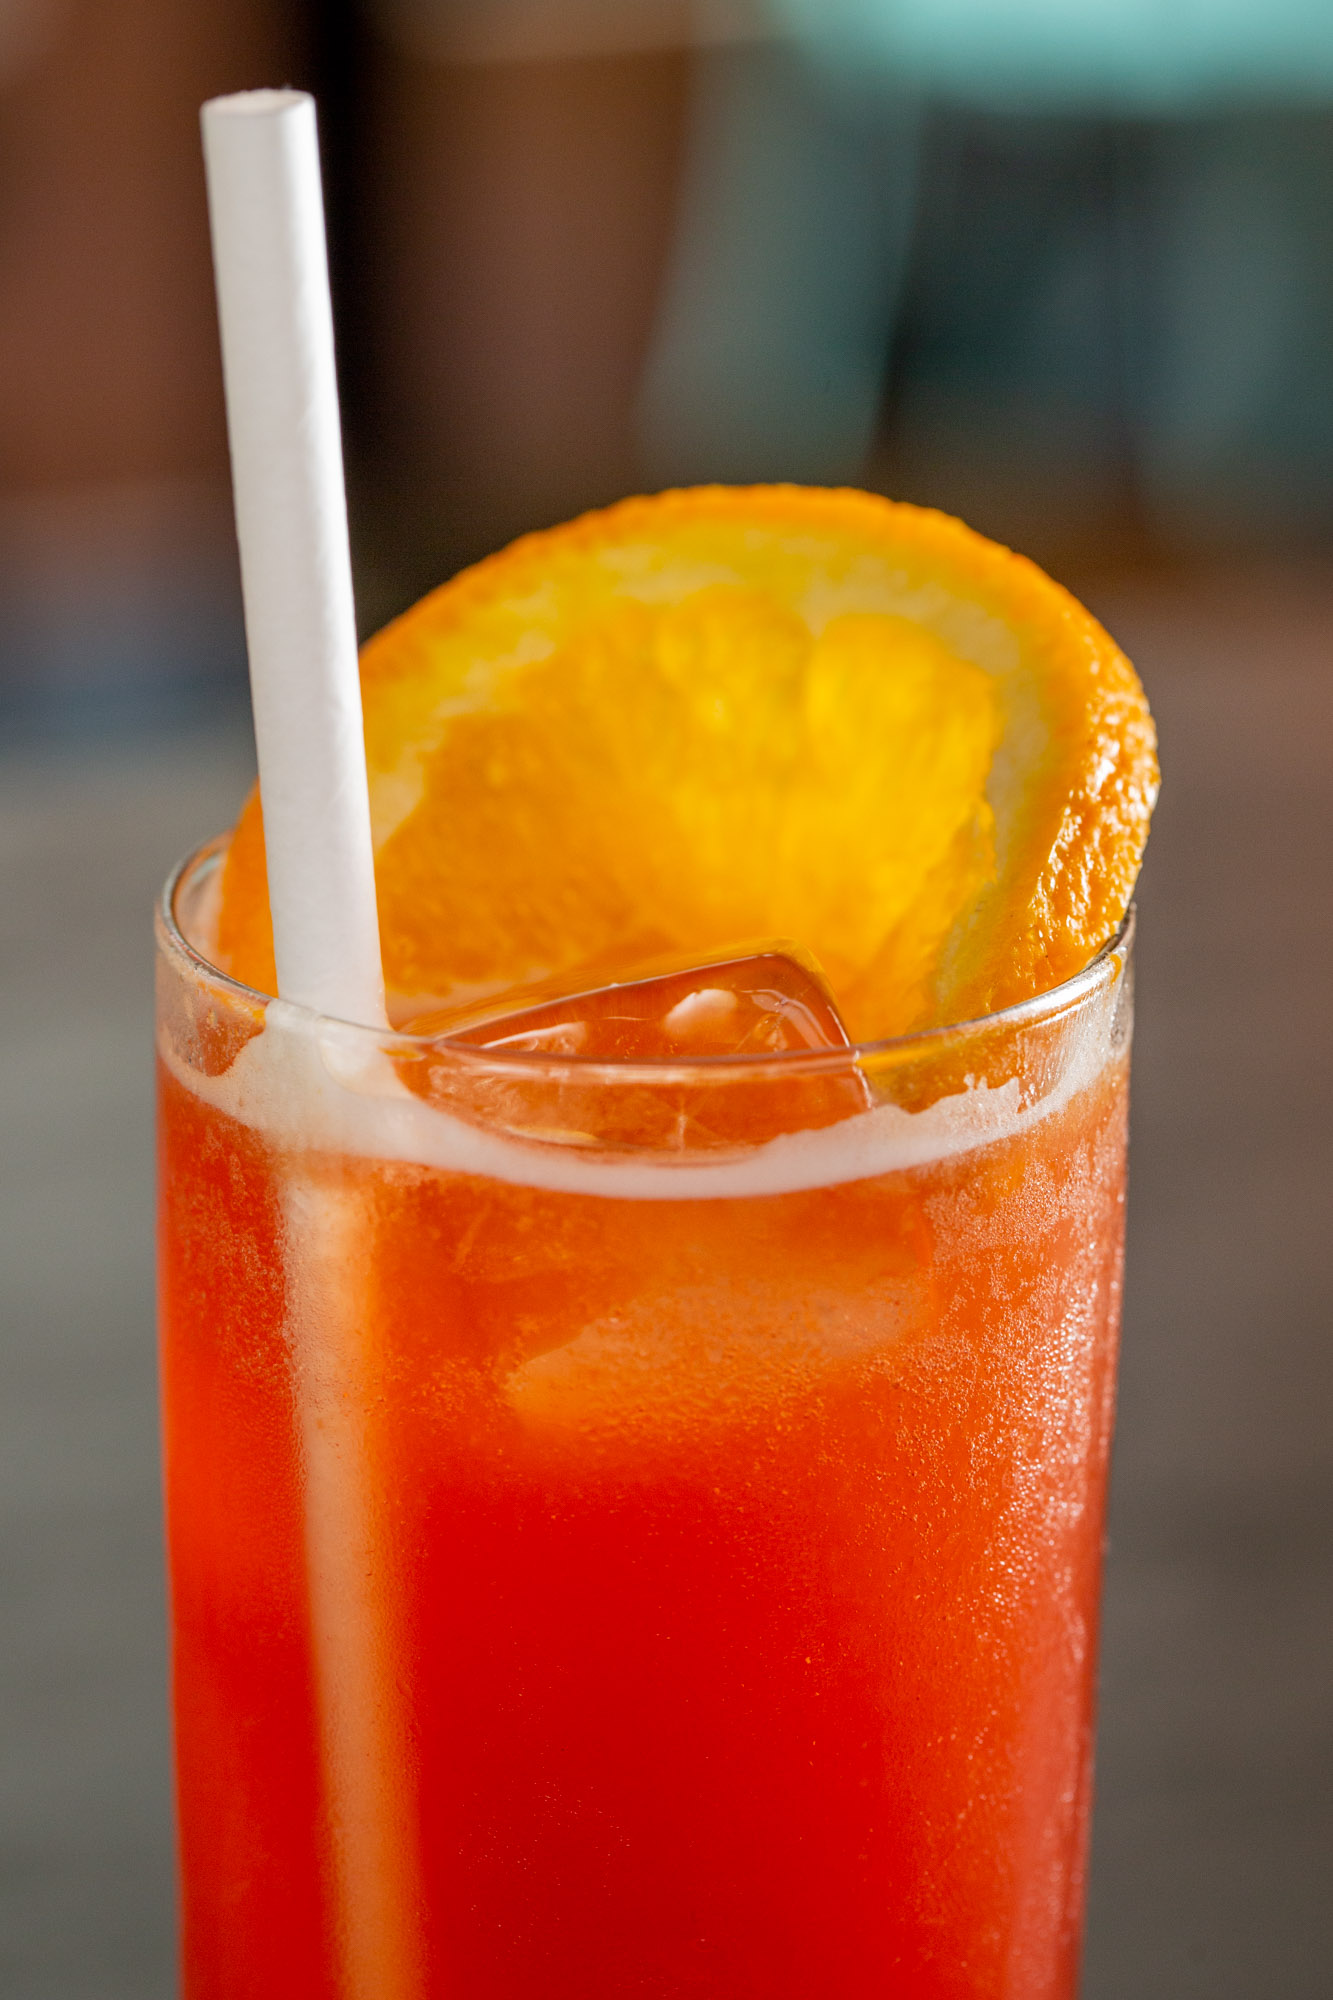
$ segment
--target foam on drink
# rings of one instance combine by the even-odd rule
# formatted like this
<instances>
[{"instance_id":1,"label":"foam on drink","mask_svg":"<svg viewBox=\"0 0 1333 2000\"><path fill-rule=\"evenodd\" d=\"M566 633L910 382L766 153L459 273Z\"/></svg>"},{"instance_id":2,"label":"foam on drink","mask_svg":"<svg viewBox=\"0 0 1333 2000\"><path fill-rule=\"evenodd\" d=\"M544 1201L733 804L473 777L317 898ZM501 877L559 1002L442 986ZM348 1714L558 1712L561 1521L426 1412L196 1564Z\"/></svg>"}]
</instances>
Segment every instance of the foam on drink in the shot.
<instances>
[{"instance_id":1,"label":"foam on drink","mask_svg":"<svg viewBox=\"0 0 1333 2000\"><path fill-rule=\"evenodd\" d=\"M938 1161L1026 1131L1097 1080L1127 1033L1126 942L1122 938L1068 985L1017 1010L1014 1018L1051 1019L1060 1047L1042 1076L998 1081L961 1077L958 1089L917 1110L883 1099L873 1051L861 1053L858 1074L871 1086L854 1111L815 1128L786 1131L723 1157L590 1151L565 1133L517 1136L469 1122L404 1081L414 1066L446 1062L475 1083L553 1073L632 1087L638 1077L660 1083L661 1067L493 1051L384 1034L323 1018L285 1001L269 1001L261 1028L217 1074L206 1075L166 1038L159 1042L165 1065L189 1091L283 1149L339 1152L365 1159L394 1160L538 1188L630 1200L726 1199L828 1186ZM836 1050L787 1053L735 1064L736 1079L762 1074L847 1079L849 1054ZM213 891L208 864L183 882L176 915L194 947L207 955Z\"/></svg>"}]
</instances>

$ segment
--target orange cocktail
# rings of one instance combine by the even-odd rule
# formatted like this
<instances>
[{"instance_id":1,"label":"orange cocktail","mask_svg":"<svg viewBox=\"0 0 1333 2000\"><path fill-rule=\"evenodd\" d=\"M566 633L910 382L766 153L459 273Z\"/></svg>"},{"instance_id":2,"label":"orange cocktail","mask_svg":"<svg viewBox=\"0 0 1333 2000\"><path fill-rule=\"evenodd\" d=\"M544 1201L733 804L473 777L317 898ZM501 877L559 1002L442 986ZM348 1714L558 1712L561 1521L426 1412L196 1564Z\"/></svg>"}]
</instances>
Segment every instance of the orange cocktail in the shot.
<instances>
[{"instance_id":1,"label":"orange cocktail","mask_svg":"<svg viewBox=\"0 0 1333 2000\"><path fill-rule=\"evenodd\" d=\"M802 954L751 950L615 988L561 974L482 1002L442 978L399 1033L352 1027L273 1003L219 971L219 852L183 870L159 920L163 1336L186 1995L468 2000L993 1996L1066 2000L1075 1990L1087 1829L1097 1600L1119 1297L1130 995L1126 931L1063 984L962 1026L935 1023L854 1049ZM739 1055L714 1038L721 1019L750 1022Z\"/></svg>"}]
</instances>

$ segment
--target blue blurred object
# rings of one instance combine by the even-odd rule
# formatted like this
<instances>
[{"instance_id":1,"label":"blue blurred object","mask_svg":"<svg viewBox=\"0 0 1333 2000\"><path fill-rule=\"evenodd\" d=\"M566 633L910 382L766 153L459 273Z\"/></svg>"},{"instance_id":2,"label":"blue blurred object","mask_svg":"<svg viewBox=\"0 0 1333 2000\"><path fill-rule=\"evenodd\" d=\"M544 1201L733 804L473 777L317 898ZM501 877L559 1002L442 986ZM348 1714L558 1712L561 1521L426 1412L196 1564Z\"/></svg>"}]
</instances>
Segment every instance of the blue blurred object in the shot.
<instances>
[{"instance_id":1,"label":"blue blurred object","mask_svg":"<svg viewBox=\"0 0 1333 2000\"><path fill-rule=\"evenodd\" d=\"M1327 533L1333 518L1333 116L1254 111L1211 119L1167 121L1141 135L1142 179L1124 198L1124 226L1129 233L1121 283L1127 354L1125 396L1141 493L1150 518L1168 540L1281 543Z\"/></svg>"},{"instance_id":2,"label":"blue blurred object","mask_svg":"<svg viewBox=\"0 0 1333 2000\"><path fill-rule=\"evenodd\" d=\"M886 329L896 311L912 231L920 110L913 98L885 89L877 78L867 90L813 70L800 52L780 43L716 50L701 60L695 97L692 142L673 261L644 382L641 417L648 484L764 479L851 480L858 475L874 435L884 370Z\"/></svg>"},{"instance_id":3,"label":"blue blurred object","mask_svg":"<svg viewBox=\"0 0 1333 2000\"><path fill-rule=\"evenodd\" d=\"M1333 9L1327 0L772 0L774 17L833 68L863 81L867 65L877 65L898 84L990 108L1056 109L1092 108L1140 113L1281 98L1316 102L1333 91Z\"/></svg>"},{"instance_id":4,"label":"blue blurred object","mask_svg":"<svg viewBox=\"0 0 1333 2000\"><path fill-rule=\"evenodd\" d=\"M246 658L237 566L225 501L201 481L167 480L105 482L61 494L0 496L0 732L73 742L183 723L245 704Z\"/></svg>"},{"instance_id":5,"label":"blue blurred object","mask_svg":"<svg viewBox=\"0 0 1333 2000\"><path fill-rule=\"evenodd\" d=\"M774 0L790 34L763 45L706 51L698 60L692 158L640 413L648 479L888 480L897 491L970 515L1005 540L1096 539L1115 515L1168 547L1325 537L1333 526L1333 118L1333 0Z\"/></svg>"}]
</instances>

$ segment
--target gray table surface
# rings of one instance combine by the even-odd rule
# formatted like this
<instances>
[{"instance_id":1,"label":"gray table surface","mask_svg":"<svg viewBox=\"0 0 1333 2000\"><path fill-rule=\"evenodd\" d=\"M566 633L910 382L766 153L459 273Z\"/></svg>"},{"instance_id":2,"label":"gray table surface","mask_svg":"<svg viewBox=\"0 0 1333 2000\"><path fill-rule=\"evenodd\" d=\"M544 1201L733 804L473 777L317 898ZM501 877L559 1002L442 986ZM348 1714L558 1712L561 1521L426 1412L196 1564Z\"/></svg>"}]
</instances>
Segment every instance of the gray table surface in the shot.
<instances>
[{"instance_id":1,"label":"gray table surface","mask_svg":"<svg viewBox=\"0 0 1333 2000\"><path fill-rule=\"evenodd\" d=\"M1130 1272L1106 1610L1098 1801L1085 2000L1326 2000L1333 1987L1333 1076L1333 580L1245 575L1106 591L1101 610L1145 671L1160 721L1168 781L1142 887ZM172 1906L152 1333L149 906L170 861L231 818L248 772L244 730L218 725L104 747L0 753L0 1990L11 2000L155 2000L172 1992Z\"/></svg>"}]
</instances>

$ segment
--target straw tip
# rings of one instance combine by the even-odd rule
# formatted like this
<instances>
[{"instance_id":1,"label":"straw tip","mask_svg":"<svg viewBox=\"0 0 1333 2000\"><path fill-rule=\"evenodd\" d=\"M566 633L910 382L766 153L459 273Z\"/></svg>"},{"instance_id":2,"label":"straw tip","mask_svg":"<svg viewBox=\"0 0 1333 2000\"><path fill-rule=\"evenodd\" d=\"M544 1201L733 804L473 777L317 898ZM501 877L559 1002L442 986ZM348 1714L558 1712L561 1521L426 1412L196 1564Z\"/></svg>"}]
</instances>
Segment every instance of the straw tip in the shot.
<instances>
[{"instance_id":1,"label":"straw tip","mask_svg":"<svg viewBox=\"0 0 1333 2000\"><path fill-rule=\"evenodd\" d=\"M273 118L312 104L313 100L308 92L289 88L261 88L216 97L209 100L202 107L202 118L206 123L237 118Z\"/></svg>"}]
</instances>

